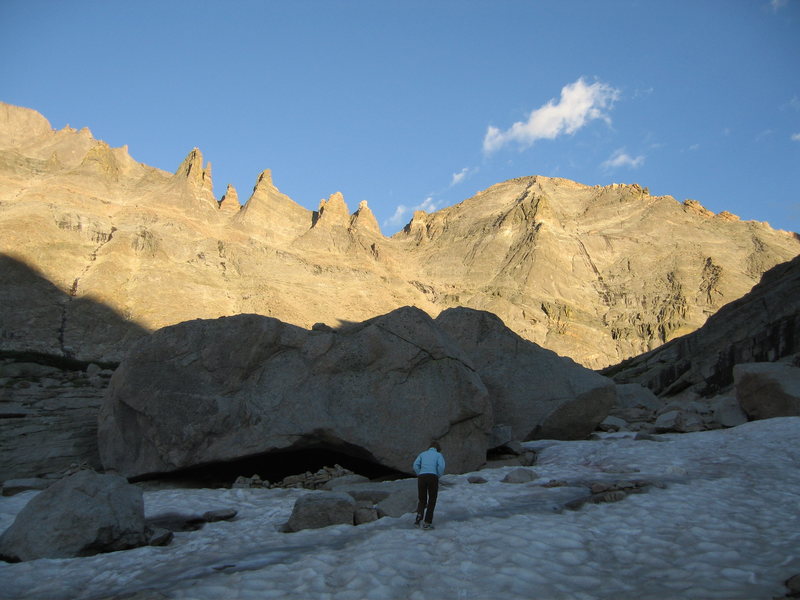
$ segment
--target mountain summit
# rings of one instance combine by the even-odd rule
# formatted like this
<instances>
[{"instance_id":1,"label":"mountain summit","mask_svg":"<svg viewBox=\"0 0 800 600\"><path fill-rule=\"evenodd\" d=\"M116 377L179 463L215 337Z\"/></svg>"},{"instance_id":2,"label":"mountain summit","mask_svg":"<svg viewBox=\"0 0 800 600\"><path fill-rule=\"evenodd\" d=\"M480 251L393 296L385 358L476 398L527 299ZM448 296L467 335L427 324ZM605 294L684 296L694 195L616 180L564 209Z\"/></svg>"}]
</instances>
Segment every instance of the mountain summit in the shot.
<instances>
[{"instance_id":1,"label":"mountain summit","mask_svg":"<svg viewBox=\"0 0 800 600\"><path fill-rule=\"evenodd\" d=\"M30 276L21 278L1 273L0 349L37 351L92 360L119 360L133 336L185 320L248 313L262 314L305 327L322 322L334 327L413 304L434 316L446 308L465 306L494 312L519 335L592 368L602 367L649 350L702 326L718 309L748 292L765 271L800 254L799 237L758 222L744 222L729 213L714 214L694 201L652 195L640 185L587 186L564 179L530 176L497 184L456 205L430 214L418 211L402 231L390 238L383 236L366 202L351 214L341 193L334 193L312 212L279 191L268 168L259 175L252 194L241 208L232 186L219 201L213 194L210 163L204 166L200 149L192 149L173 174L138 163L122 148L111 148L86 129L54 131L43 116L31 110L0 103L0 252Z\"/></svg>"}]
</instances>

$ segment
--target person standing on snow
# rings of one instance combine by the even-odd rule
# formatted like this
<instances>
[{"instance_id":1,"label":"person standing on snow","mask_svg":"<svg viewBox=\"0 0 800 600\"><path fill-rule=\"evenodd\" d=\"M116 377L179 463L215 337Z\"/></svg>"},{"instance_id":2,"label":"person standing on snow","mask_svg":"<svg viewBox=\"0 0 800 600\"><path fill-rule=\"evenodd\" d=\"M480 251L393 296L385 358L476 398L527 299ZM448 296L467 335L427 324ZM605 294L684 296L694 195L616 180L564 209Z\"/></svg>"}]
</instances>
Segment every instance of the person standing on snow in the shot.
<instances>
[{"instance_id":1,"label":"person standing on snow","mask_svg":"<svg viewBox=\"0 0 800 600\"><path fill-rule=\"evenodd\" d=\"M433 529L432 520L438 494L439 477L444 474L445 466L445 460L441 453L441 448L438 442L432 441L429 449L419 454L413 464L414 471L417 476L418 486L418 504L415 525L419 526L424 517L423 529Z\"/></svg>"}]
</instances>

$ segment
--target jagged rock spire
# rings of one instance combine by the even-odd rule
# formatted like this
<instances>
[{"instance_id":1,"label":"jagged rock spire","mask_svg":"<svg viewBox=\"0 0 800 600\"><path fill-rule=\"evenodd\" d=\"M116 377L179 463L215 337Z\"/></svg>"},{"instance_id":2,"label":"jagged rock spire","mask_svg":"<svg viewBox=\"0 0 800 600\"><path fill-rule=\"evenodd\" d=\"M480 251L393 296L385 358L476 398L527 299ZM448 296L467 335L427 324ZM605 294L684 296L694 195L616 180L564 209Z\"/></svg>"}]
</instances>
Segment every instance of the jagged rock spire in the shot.
<instances>
[{"instance_id":1,"label":"jagged rock spire","mask_svg":"<svg viewBox=\"0 0 800 600\"><path fill-rule=\"evenodd\" d=\"M195 146L189 153L179 167L175 174L175 178L182 178L187 180L204 190L212 192L213 188L211 172L211 164L209 161L204 169L203 166L203 157L201 151Z\"/></svg>"},{"instance_id":2,"label":"jagged rock spire","mask_svg":"<svg viewBox=\"0 0 800 600\"><path fill-rule=\"evenodd\" d=\"M306 232L311 225L312 219L312 212L299 205L283 193L274 185L271 169L265 169L259 175L252 194L236 217L235 222L254 233L276 240L280 239L292 240Z\"/></svg>"},{"instance_id":3,"label":"jagged rock spire","mask_svg":"<svg viewBox=\"0 0 800 600\"><path fill-rule=\"evenodd\" d=\"M228 184L226 191L219 204L220 210L231 212L238 212L241 208L238 198L238 194L235 188L232 184Z\"/></svg>"},{"instance_id":4,"label":"jagged rock spire","mask_svg":"<svg viewBox=\"0 0 800 600\"><path fill-rule=\"evenodd\" d=\"M374 214L368 206L367 200L362 200L359 204L358 210L352 215L350 222L350 228L361 231L371 231L378 234L381 233L379 224Z\"/></svg>"},{"instance_id":5,"label":"jagged rock spire","mask_svg":"<svg viewBox=\"0 0 800 600\"><path fill-rule=\"evenodd\" d=\"M189 183L189 194L198 199L202 200L202 204L210 208L217 208L218 204L213 194L213 186L211 172L211 164L209 161L204 169L203 164L203 156L199 149L195 146L189 153L177 170L173 177L173 181L180 186L185 183Z\"/></svg>"},{"instance_id":6,"label":"jagged rock spire","mask_svg":"<svg viewBox=\"0 0 800 600\"><path fill-rule=\"evenodd\" d=\"M254 186L253 193L260 189L265 189L270 187L274 188L275 187L273 182L271 169L264 169L259 175L257 179L256 185Z\"/></svg>"},{"instance_id":7,"label":"jagged rock spire","mask_svg":"<svg viewBox=\"0 0 800 600\"><path fill-rule=\"evenodd\" d=\"M350 214L341 192L335 192L326 200L321 200L317 213L318 217L314 226L332 226L339 225L344 227L348 227L350 223Z\"/></svg>"}]
</instances>

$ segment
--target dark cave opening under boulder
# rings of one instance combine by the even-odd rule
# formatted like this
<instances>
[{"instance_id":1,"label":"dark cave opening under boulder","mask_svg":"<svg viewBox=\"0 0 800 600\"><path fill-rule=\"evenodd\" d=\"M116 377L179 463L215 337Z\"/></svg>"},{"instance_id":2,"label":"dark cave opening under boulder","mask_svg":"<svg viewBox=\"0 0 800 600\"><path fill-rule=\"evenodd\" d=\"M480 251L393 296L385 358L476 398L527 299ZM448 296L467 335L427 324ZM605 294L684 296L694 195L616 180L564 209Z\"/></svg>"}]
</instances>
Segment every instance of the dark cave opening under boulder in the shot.
<instances>
[{"instance_id":1,"label":"dark cave opening under boulder","mask_svg":"<svg viewBox=\"0 0 800 600\"><path fill-rule=\"evenodd\" d=\"M148 475L130 479L147 487L224 488L230 488L239 476L250 477L256 474L263 480L276 483L289 476L309 472L313 473L324 467L332 467L338 464L342 467L372 480L387 480L408 477L408 475L377 463L363 456L359 456L326 446L282 450L253 455L232 460L200 465L167 473Z\"/></svg>"}]
</instances>

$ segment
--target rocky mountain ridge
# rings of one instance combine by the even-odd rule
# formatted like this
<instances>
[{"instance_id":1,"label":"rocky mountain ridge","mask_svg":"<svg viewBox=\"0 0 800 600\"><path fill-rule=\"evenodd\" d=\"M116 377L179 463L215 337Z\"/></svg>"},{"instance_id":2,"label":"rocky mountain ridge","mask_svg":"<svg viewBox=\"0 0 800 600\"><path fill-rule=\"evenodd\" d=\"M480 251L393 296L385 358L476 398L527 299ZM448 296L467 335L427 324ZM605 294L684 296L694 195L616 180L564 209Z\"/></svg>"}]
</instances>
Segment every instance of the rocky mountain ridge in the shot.
<instances>
[{"instance_id":1,"label":"rocky mountain ridge","mask_svg":"<svg viewBox=\"0 0 800 600\"><path fill-rule=\"evenodd\" d=\"M365 201L351 214L341 193L333 194L314 211L303 208L275 187L270 170L262 171L246 204L240 207L237 191L230 185L219 202L213 194L211 167L194 148L173 174L134 161L127 151L94 139L88 129L54 131L44 117L31 110L0 103L0 253L5 254L0 272L0 351L34 351L96 361L119 361L134 339L159 328L187 320L250 313L271 316L306 328L321 322L333 327L370 318L409 304L434 316L449 307L464 306L493 312L521 336L595 369L650 350L701 326L718 308L748 292L764 271L800 253L798 236L757 222L743 222L728 213L713 214L694 201L679 202L636 185L587 186L564 179L530 176L499 183L456 205L430 214L418 212L401 233L385 238Z\"/></svg>"}]
</instances>

